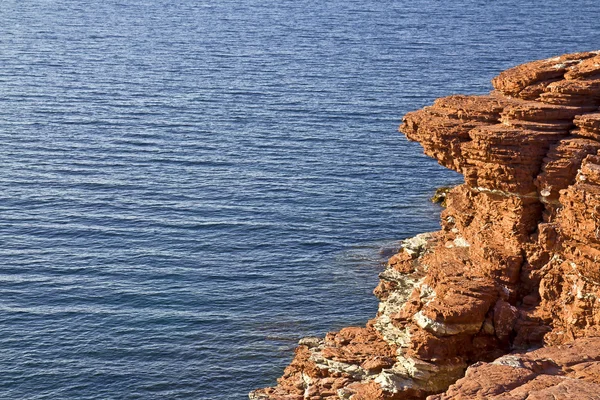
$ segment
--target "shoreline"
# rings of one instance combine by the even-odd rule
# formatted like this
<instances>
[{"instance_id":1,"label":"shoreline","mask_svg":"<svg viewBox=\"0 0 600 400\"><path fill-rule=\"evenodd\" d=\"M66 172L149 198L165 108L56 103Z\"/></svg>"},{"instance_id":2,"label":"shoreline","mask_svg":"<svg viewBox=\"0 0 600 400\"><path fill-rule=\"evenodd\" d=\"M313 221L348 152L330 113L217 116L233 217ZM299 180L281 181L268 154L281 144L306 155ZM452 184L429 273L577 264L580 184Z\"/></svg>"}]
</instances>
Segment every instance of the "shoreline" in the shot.
<instances>
[{"instance_id":1,"label":"shoreline","mask_svg":"<svg viewBox=\"0 0 600 400\"><path fill-rule=\"evenodd\" d=\"M362 327L348 327L323 338L302 338L294 358L275 387L250 392L251 400L286 400L322 399L377 400L474 398L487 392L486 398L534 390L533 381L542 380L545 393L560 398L565 376L575 376L588 382L568 387L583 397L600 389L600 373L568 370L569 365L584 365L588 360L581 350L587 345L600 346L600 316L595 310L594 300L600 297L600 271L593 260L600 254L600 240L594 236L600 223L588 217L600 202L600 81L600 52L574 53L509 68L491 81L496 89L484 97L456 95L436 100L432 106L407 114L400 129L409 139L421 143L426 153L444 166L465 175L465 183L450 189L445 197L447 207L441 214L441 231L420 234L403 242L403 250L390 258L374 292L380 301L377 316ZM560 361L538 365L539 354L551 354ZM600 354L591 360L600 371Z\"/></svg>"}]
</instances>

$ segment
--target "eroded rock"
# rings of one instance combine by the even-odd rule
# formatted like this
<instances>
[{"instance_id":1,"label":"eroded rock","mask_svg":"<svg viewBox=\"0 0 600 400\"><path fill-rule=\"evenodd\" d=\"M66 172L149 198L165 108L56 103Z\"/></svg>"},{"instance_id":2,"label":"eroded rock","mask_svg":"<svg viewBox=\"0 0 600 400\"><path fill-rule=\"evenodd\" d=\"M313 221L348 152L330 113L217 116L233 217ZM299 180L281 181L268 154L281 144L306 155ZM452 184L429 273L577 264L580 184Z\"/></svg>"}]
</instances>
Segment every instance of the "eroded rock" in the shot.
<instances>
[{"instance_id":1,"label":"eroded rock","mask_svg":"<svg viewBox=\"0 0 600 400\"><path fill-rule=\"evenodd\" d=\"M410 139L421 143L425 152L444 166L464 174L465 182L445 194L446 209L442 212L442 230L404 240L402 250L391 257L375 291L380 303L376 317L362 327L346 328L325 337L301 339L295 358L274 387L251 392L252 399L425 399L469 399L600 398L600 319L600 144L600 52L584 52L531 62L505 71L491 81L495 89L487 96L454 95L436 100L432 106L406 114L400 129ZM540 350L513 354L509 352L536 347Z\"/></svg>"},{"instance_id":2,"label":"eroded rock","mask_svg":"<svg viewBox=\"0 0 600 400\"><path fill-rule=\"evenodd\" d=\"M449 400L488 399L492 400L551 399L577 399L587 400L598 399L600 395L600 337L579 339L568 345L549 347L525 353L507 355L491 363L478 363L469 367L465 377L457 381L446 393L428 397L427 400Z\"/></svg>"}]
</instances>

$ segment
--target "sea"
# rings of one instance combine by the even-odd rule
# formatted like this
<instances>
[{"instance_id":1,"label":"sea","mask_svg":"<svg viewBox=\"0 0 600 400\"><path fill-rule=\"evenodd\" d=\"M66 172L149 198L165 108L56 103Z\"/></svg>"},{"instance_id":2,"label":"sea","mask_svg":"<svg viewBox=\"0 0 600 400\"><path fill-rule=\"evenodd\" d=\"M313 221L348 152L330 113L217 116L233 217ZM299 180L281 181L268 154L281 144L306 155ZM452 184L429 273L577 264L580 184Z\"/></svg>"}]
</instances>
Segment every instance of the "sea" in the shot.
<instances>
[{"instance_id":1,"label":"sea","mask_svg":"<svg viewBox=\"0 0 600 400\"><path fill-rule=\"evenodd\" d=\"M456 93L488 93L492 76L516 64L569 52L600 49L600 9L596 0L557 1L313 0L1 0L0 7L0 399L245 399L250 390L274 384L292 358L297 340L353 325L363 325L378 309L372 293L385 260L399 248L401 239L439 228L440 207L428 201L437 187L461 183L462 176L442 168L396 131L404 113L431 104L435 98Z\"/></svg>"}]
</instances>

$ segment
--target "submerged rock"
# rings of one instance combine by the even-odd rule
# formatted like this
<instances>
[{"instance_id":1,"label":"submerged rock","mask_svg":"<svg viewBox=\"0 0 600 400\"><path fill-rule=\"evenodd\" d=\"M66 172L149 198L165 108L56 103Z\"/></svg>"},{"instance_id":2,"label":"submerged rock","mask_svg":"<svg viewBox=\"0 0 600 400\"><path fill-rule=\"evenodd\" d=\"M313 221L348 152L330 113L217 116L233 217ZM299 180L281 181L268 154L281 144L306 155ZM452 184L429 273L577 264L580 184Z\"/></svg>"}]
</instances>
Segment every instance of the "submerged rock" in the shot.
<instances>
[{"instance_id":1,"label":"submerged rock","mask_svg":"<svg viewBox=\"0 0 600 400\"><path fill-rule=\"evenodd\" d=\"M301 341L295 356L276 386L251 392L250 399L398 399L503 398L599 398L600 381L600 293L600 52L585 52L532 62L507 70L492 80L495 90L485 96L456 95L436 100L432 106L406 114L400 129L409 139L420 142L426 153L445 166L463 174L466 182L445 192L441 231L403 240L401 251L390 258L375 293L381 302L376 316L363 327L352 327L328 334L324 340L309 338Z\"/></svg>"}]
</instances>

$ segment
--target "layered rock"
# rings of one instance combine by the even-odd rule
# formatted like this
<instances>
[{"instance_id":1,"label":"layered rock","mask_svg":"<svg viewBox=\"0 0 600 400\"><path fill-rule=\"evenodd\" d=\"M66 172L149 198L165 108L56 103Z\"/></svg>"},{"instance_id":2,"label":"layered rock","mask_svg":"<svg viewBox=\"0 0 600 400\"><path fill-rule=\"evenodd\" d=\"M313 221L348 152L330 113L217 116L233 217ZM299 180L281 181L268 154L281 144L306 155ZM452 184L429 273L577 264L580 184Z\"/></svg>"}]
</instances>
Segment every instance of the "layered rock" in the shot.
<instances>
[{"instance_id":1,"label":"layered rock","mask_svg":"<svg viewBox=\"0 0 600 400\"><path fill-rule=\"evenodd\" d=\"M512 354L501 357L491 363L477 363L469 367L464 378L452 385L446 393L428 397L427 400L461 400L478 399L501 400L520 400L565 399L594 400L600 398L600 337L579 339L568 345L548 347L522 354Z\"/></svg>"},{"instance_id":2,"label":"layered rock","mask_svg":"<svg viewBox=\"0 0 600 400\"><path fill-rule=\"evenodd\" d=\"M442 230L406 240L402 251L391 258L374 293L381 300L377 316L363 328L347 328L320 339L314 338L301 341L295 358L275 387L251 392L251 399L413 399L441 393L463 376L468 365L468 374L439 399L480 395L511 399L540 388L559 399L563 393L586 393L600 383L599 373L570 369L574 362L535 364L546 356L543 351L574 354L586 345L600 346L600 325L600 129L600 51L567 55L529 63L507 70L492 80L495 90L485 96L456 95L436 100L432 106L405 115L400 130L411 140L419 141L427 154L438 160L440 164L464 174L465 183L451 190L446 197L446 208L442 214ZM512 351L534 347L563 345L576 340L573 345L501 357ZM505 373L508 382L494 386L484 379ZM505 364L516 356L525 367ZM581 376L582 387L576 387Z\"/></svg>"}]
</instances>

